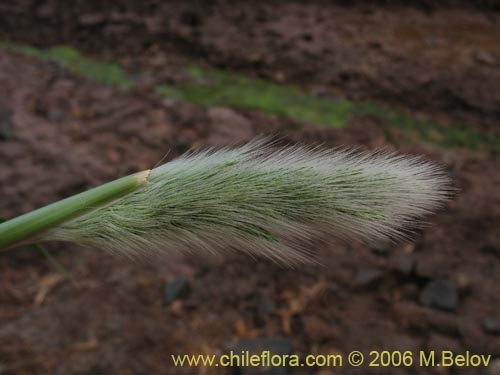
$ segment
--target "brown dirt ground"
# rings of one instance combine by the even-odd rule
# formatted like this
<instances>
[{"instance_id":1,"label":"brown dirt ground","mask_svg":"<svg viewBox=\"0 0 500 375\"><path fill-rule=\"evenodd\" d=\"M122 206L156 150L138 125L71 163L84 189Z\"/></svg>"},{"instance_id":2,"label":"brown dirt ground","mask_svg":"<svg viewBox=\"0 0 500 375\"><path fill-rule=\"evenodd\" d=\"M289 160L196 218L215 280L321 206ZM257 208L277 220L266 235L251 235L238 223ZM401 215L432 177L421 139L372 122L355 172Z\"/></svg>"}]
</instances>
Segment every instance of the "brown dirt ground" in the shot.
<instances>
[{"instance_id":1,"label":"brown dirt ground","mask_svg":"<svg viewBox=\"0 0 500 375\"><path fill-rule=\"evenodd\" d=\"M0 51L0 214L9 218L106 181L156 164L168 150L167 161L189 149L246 141L258 134L280 134L284 141L356 146L365 149L385 147L411 153L422 153L446 166L460 189L459 195L416 236L415 242L372 249L360 243L344 243L329 239L316 244L323 265L291 269L237 255L224 259L179 258L139 263L66 244L51 244L47 246L78 280L78 288L60 276L40 254L27 248L0 256L0 374L233 374L235 369L172 368L170 353L211 353L228 350L241 338L283 336L289 340L295 354L382 350L468 350L500 357L500 336L483 330L484 319L500 319L500 237L499 159L466 150L448 150L410 141L375 118L357 116L345 129L328 129L248 111L218 107L207 109L154 97L147 90L123 91L81 79L52 64ZM0 7L0 19L18 20L20 25L41 27L35 32L2 23L2 35L40 43L70 42L97 54L130 56L154 45L176 58L194 58L203 63L242 70L257 75L336 91L341 95L399 105L445 118L461 119L480 129L496 133L500 114L499 15L469 10L451 9L424 12L414 8L343 7L315 2L310 5L283 2L234 5L212 2L197 7L176 2L113 9L98 7L99 2L77 3L90 10L69 9L65 2L47 1L40 5L27 1ZM432 280L451 279L460 296L457 309L447 312L420 305L420 293ZM429 369L415 367L378 369L344 367L340 369L303 368L289 373L477 374L477 368ZM182 274L189 280L190 292L167 307L163 302L164 285ZM414 265L410 272L400 268L406 262ZM378 276L362 281L370 273Z\"/></svg>"},{"instance_id":2,"label":"brown dirt ground","mask_svg":"<svg viewBox=\"0 0 500 375\"><path fill-rule=\"evenodd\" d=\"M118 54L139 59L158 51L168 52L168 60L183 56L220 67L235 69L281 82L299 83L326 95L337 95L359 100L375 100L469 123L498 134L500 113L500 13L491 11L495 2L450 1L458 5L451 7L426 6L424 1L413 1L414 6L400 6L397 1L385 1L396 5L357 4L349 7L343 2L307 1L217 1L189 2L176 0L162 1L150 0L142 1L118 0L104 6L98 1L77 2L24 0L0 5L0 37L43 45L69 43L91 53L109 55L115 59Z\"/></svg>"}]
</instances>

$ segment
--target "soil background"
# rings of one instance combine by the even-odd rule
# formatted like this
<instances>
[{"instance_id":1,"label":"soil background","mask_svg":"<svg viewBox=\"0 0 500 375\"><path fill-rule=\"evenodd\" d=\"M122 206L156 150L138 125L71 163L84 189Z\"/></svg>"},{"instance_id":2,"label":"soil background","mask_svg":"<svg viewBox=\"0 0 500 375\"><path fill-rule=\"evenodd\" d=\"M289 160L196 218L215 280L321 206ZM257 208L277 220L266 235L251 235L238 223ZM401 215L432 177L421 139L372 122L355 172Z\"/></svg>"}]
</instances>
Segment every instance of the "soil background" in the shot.
<instances>
[{"instance_id":1,"label":"soil background","mask_svg":"<svg viewBox=\"0 0 500 375\"><path fill-rule=\"evenodd\" d=\"M203 107L155 96L146 84L128 90L93 82L48 61L0 49L0 215L10 218L107 181L173 159L187 150L245 142L260 134L279 135L281 142L391 150L423 154L445 166L460 192L408 243L373 246L320 238L314 249L322 265L288 268L236 254L226 258L190 256L137 262L69 244L46 244L47 250L73 274L77 287L51 266L43 255L28 247L0 255L0 374L500 374L500 164L497 156L483 150L440 147L408 137L373 116L355 116L345 128L333 129L255 111L221 107ZM90 1L80 2L23 0L0 3L0 39L43 47L66 43L96 58L120 62L132 72L136 66L153 68L166 79L176 80L176 67L187 61L283 83L297 84L312 91L354 100L369 100L443 122L459 121L493 138L500 134L500 15L497 2L446 1L438 7L431 2L366 2L205 1ZM234 368L174 367L170 354L214 354L245 348L304 355L342 353L360 349L367 357L372 350L451 351L493 355L491 368L452 367L332 368Z\"/></svg>"}]
</instances>

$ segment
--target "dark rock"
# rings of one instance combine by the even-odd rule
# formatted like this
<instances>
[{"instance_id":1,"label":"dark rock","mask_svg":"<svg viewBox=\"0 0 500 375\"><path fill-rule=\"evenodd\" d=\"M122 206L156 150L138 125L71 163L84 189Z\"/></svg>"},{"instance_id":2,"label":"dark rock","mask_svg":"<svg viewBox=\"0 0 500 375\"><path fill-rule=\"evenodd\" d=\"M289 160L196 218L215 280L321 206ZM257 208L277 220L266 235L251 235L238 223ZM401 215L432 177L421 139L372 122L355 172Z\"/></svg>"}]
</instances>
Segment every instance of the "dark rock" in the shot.
<instances>
[{"instance_id":1,"label":"dark rock","mask_svg":"<svg viewBox=\"0 0 500 375\"><path fill-rule=\"evenodd\" d=\"M449 311L455 311L458 307L459 300L457 288L451 280L439 279L430 282L427 284L420 294L420 300L421 304L427 307L431 307Z\"/></svg>"},{"instance_id":2,"label":"dark rock","mask_svg":"<svg viewBox=\"0 0 500 375\"><path fill-rule=\"evenodd\" d=\"M383 271L377 268L370 268L366 269L359 270L354 277L353 283L354 287L359 288L367 288L375 286L383 277Z\"/></svg>"},{"instance_id":3,"label":"dark rock","mask_svg":"<svg viewBox=\"0 0 500 375\"><path fill-rule=\"evenodd\" d=\"M500 335L500 321L491 317L488 317L483 320L483 325L482 323L483 328L486 333L496 335Z\"/></svg>"},{"instance_id":4,"label":"dark rock","mask_svg":"<svg viewBox=\"0 0 500 375\"><path fill-rule=\"evenodd\" d=\"M164 301L165 305L169 305L176 299L184 297L189 293L190 286L188 281L185 276L182 275L177 277L172 281L166 284L164 296Z\"/></svg>"},{"instance_id":5,"label":"dark rock","mask_svg":"<svg viewBox=\"0 0 500 375\"><path fill-rule=\"evenodd\" d=\"M291 343L287 338L281 337L263 337L259 338L241 338L236 344L233 350L236 355L240 355L247 352L249 356L255 354L260 356L264 351L269 351L271 355L277 355L282 356L290 354L291 350ZM241 362L238 364L234 362L235 373L243 375L284 375L288 374L288 366L266 366L266 363L263 363L264 366L257 367L245 366Z\"/></svg>"}]
</instances>

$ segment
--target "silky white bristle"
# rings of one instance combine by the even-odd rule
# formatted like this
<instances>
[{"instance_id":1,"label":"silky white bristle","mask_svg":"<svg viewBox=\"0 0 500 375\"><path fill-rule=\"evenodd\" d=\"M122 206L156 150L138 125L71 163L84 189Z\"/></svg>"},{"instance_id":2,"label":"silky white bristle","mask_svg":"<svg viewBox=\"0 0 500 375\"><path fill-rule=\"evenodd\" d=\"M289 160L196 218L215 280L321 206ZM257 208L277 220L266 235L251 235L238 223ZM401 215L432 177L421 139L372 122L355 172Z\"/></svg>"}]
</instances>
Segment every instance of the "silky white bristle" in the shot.
<instances>
[{"instance_id":1,"label":"silky white bristle","mask_svg":"<svg viewBox=\"0 0 500 375\"><path fill-rule=\"evenodd\" d=\"M345 149L312 148L299 145L277 148L265 140L257 140L238 148L227 148L188 154L152 170L145 185L105 206L72 220L45 234L45 239L72 241L134 256L158 252L207 250L214 253L230 248L288 263L310 260L305 243L317 237L333 236L348 239L374 240L404 238L414 229L418 219L440 207L450 195L450 180L442 168L418 156L407 156L384 152L361 152Z\"/></svg>"}]
</instances>

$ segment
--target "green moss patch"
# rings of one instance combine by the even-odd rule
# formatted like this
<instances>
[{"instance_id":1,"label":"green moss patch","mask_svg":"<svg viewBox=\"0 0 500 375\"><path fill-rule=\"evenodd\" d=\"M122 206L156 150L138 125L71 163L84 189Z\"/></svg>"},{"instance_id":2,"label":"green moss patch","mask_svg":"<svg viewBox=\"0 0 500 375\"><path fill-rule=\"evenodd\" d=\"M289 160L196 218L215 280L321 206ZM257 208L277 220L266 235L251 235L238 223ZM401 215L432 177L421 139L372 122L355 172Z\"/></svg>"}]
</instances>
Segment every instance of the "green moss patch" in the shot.
<instances>
[{"instance_id":1,"label":"green moss patch","mask_svg":"<svg viewBox=\"0 0 500 375\"><path fill-rule=\"evenodd\" d=\"M72 48L64 46L58 46L47 49L40 49L28 46L7 42L0 42L0 48L1 48L31 56L45 60L49 60L55 62L77 74L89 79L106 84L127 88L132 87L134 83L117 64L101 62L88 58L82 55L76 50Z\"/></svg>"},{"instance_id":2,"label":"green moss patch","mask_svg":"<svg viewBox=\"0 0 500 375\"><path fill-rule=\"evenodd\" d=\"M278 116L288 117L313 124L338 128L347 125L353 116L368 115L380 118L391 127L402 130L407 136L443 147L463 147L478 150L482 149L495 154L500 154L500 137L487 135L464 124L441 124L435 121L418 119L409 114L374 103L360 103L347 100L316 96L308 93L301 88L293 85L280 84L220 70L206 70L196 66L190 66L184 71L186 79L180 84L173 86L159 84L154 88L155 94L204 106L223 105L241 109L251 109ZM44 49L8 42L0 42L0 48L18 52L41 59L53 61L90 80L123 88L134 88L134 81L121 69L120 65L96 61L84 56L74 49L66 46L60 46Z\"/></svg>"}]
</instances>

